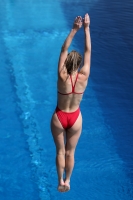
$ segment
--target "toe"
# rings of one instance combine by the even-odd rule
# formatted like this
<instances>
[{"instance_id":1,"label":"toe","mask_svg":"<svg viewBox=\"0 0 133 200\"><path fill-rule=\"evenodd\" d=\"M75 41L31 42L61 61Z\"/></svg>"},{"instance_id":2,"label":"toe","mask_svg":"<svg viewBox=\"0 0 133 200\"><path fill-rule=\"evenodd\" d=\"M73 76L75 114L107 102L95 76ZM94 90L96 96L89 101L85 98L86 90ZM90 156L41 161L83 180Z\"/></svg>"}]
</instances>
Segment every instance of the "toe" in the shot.
<instances>
[{"instance_id":1,"label":"toe","mask_svg":"<svg viewBox=\"0 0 133 200\"><path fill-rule=\"evenodd\" d=\"M64 185L59 185L58 187L58 191L63 192L64 192Z\"/></svg>"},{"instance_id":2,"label":"toe","mask_svg":"<svg viewBox=\"0 0 133 200\"><path fill-rule=\"evenodd\" d=\"M64 188L65 192L69 191L70 189L70 185L66 184L65 183Z\"/></svg>"}]
</instances>

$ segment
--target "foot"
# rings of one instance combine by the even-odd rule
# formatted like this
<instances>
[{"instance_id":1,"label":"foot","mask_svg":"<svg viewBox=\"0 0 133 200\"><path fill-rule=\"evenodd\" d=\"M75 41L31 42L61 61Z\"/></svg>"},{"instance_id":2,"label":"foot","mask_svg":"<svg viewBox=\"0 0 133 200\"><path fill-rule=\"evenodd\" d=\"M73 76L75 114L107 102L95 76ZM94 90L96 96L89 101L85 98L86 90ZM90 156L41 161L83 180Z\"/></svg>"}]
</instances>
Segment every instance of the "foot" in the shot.
<instances>
[{"instance_id":1,"label":"foot","mask_svg":"<svg viewBox=\"0 0 133 200\"><path fill-rule=\"evenodd\" d=\"M70 181L65 181L64 186L64 192L66 192L70 190Z\"/></svg>"},{"instance_id":2,"label":"foot","mask_svg":"<svg viewBox=\"0 0 133 200\"><path fill-rule=\"evenodd\" d=\"M64 192L65 191L64 182L62 179L59 183L58 188L59 193L60 192Z\"/></svg>"}]
</instances>

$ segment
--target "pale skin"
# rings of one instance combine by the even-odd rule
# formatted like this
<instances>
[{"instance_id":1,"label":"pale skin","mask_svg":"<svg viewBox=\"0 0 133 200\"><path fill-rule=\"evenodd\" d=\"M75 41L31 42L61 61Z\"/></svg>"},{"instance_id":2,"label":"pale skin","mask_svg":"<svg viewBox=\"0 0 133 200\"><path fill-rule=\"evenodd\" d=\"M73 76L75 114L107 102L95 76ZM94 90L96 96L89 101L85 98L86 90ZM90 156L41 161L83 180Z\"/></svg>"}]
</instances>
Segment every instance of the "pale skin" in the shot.
<instances>
[{"instance_id":1,"label":"pale skin","mask_svg":"<svg viewBox=\"0 0 133 200\"><path fill-rule=\"evenodd\" d=\"M56 163L58 179L58 191L62 192L66 192L70 190L70 180L74 165L74 155L77 143L81 134L82 128L82 117L81 112L76 121L72 127L66 130L62 126L55 112L51 120L51 129L55 144L56 148ZM80 71L76 70L71 74L73 82L75 82L76 74L79 73L75 88L75 92L84 92L87 85L88 79L90 72L90 67L91 47L91 43L89 27L90 23L90 19L88 14L85 14L85 18L84 16L83 20L81 16L79 16L74 20L73 27L66 39L62 47L59 60L58 67L58 91L68 93L72 91L71 85L70 76L64 66L64 63L67 57L68 53L68 49L75 35L82 26L83 25L85 37L84 63ZM69 112L73 112L78 109L79 106L82 99L82 94L74 94L64 95L58 94L58 106L62 111ZM65 177L63 177L64 175L65 173Z\"/></svg>"}]
</instances>

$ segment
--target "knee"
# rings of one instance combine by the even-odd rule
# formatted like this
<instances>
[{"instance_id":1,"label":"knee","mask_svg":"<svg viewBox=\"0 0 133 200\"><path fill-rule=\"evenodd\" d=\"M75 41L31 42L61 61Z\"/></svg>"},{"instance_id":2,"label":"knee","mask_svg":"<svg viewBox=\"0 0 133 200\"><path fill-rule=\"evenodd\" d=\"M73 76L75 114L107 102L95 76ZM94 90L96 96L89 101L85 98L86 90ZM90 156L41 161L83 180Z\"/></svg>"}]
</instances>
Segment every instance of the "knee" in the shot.
<instances>
[{"instance_id":1,"label":"knee","mask_svg":"<svg viewBox=\"0 0 133 200\"><path fill-rule=\"evenodd\" d=\"M56 152L57 155L61 155L65 156L65 149L58 149Z\"/></svg>"},{"instance_id":2,"label":"knee","mask_svg":"<svg viewBox=\"0 0 133 200\"><path fill-rule=\"evenodd\" d=\"M73 157L74 155L74 150L66 150L65 152L65 156L68 157Z\"/></svg>"}]
</instances>

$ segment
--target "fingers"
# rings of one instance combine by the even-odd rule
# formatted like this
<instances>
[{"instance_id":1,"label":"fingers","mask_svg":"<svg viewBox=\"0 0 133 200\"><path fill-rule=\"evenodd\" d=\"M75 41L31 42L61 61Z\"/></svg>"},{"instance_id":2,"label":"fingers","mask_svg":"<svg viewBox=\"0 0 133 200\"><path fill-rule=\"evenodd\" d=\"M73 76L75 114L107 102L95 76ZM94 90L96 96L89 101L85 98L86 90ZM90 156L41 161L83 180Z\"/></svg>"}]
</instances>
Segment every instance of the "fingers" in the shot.
<instances>
[{"instance_id":1,"label":"fingers","mask_svg":"<svg viewBox=\"0 0 133 200\"><path fill-rule=\"evenodd\" d=\"M84 22L88 22L90 19L88 13L86 13L84 19L83 17Z\"/></svg>"},{"instance_id":2,"label":"fingers","mask_svg":"<svg viewBox=\"0 0 133 200\"><path fill-rule=\"evenodd\" d=\"M82 17L81 16L78 16L75 18L75 22L79 22L82 21Z\"/></svg>"},{"instance_id":3,"label":"fingers","mask_svg":"<svg viewBox=\"0 0 133 200\"><path fill-rule=\"evenodd\" d=\"M75 18L74 25L73 27L78 30L82 27L82 17L80 16L78 16Z\"/></svg>"},{"instance_id":4,"label":"fingers","mask_svg":"<svg viewBox=\"0 0 133 200\"><path fill-rule=\"evenodd\" d=\"M90 24L90 18L88 14L89 13L86 13L83 19L83 22L84 28L88 27Z\"/></svg>"},{"instance_id":5,"label":"fingers","mask_svg":"<svg viewBox=\"0 0 133 200\"><path fill-rule=\"evenodd\" d=\"M88 27L90 23L90 19L88 14L87 12L82 20L82 17L80 16L78 16L75 18L74 25L73 27L77 29L81 28L83 23L84 25L84 27Z\"/></svg>"},{"instance_id":6,"label":"fingers","mask_svg":"<svg viewBox=\"0 0 133 200\"><path fill-rule=\"evenodd\" d=\"M80 22L89 21L90 19L88 13L86 13L83 19L81 16L78 16L75 18L75 22Z\"/></svg>"}]
</instances>

